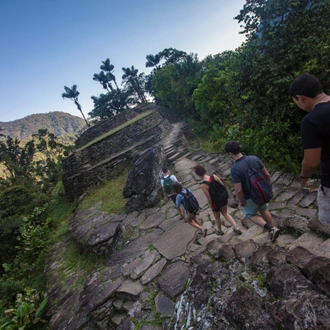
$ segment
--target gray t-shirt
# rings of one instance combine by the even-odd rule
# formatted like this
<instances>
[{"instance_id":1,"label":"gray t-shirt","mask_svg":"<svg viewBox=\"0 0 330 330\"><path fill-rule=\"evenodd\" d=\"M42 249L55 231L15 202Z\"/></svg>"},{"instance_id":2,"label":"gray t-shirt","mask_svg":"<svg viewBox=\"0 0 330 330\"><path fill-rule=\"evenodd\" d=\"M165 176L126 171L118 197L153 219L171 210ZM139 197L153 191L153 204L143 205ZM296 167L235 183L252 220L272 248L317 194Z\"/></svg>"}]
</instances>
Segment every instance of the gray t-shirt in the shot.
<instances>
[{"instance_id":1,"label":"gray t-shirt","mask_svg":"<svg viewBox=\"0 0 330 330\"><path fill-rule=\"evenodd\" d=\"M234 184L237 183L241 183L245 200L249 199L250 197L250 193L248 189L246 175L246 173L250 167L251 166L252 166L258 169L262 169L264 166L260 159L256 156L245 156L244 154L244 156L236 160L230 171L231 177Z\"/></svg>"}]
</instances>

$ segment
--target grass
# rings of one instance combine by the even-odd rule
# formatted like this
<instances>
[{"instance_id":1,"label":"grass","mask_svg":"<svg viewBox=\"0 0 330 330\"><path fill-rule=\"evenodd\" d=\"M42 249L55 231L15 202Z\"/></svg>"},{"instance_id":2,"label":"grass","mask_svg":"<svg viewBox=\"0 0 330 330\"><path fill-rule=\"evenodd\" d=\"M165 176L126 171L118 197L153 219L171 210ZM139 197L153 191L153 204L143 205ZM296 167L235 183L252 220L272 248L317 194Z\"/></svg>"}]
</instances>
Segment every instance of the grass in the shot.
<instances>
[{"instance_id":1,"label":"grass","mask_svg":"<svg viewBox=\"0 0 330 330\"><path fill-rule=\"evenodd\" d=\"M125 186L129 171L127 168L122 174L118 176L114 179L109 181L103 185L93 187L88 193L80 205L80 209L84 210L94 205L100 201L102 201L102 206L101 204L100 210L107 213L113 213L118 214L125 213L125 206L128 200L123 197L123 190Z\"/></svg>"},{"instance_id":2,"label":"grass","mask_svg":"<svg viewBox=\"0 0 330 330\"><path fill-rule=\"evenodd\" d=\"M66 282L66 279L74 274L78 275L73 286L78 287L86 278L90 274L95 271L101 271L104 267L105 256L98 256L94 254L90 254L82 249L70 236L68 230L68 226L73 214L74 210L77 206L75 202L73 203L66 198L62 184L61 183L56 187L53 199L48 209L48 216L55 220L56 225L51 236L50 245L61 241L65 242L65 248L61 254L61 262L56 269L57 276L61 281ZM106 184L93 187L88 193L79 206L81 210L87 209L98 202L102 201L101 211L118 214L125 212L125 205L128 200L123 198L122 192L126 183L127 178L130 168L126 168L123 173L119 175L114 179L107 182ZM39 281L43 284L44 278L40 279L37 275L34 281ZM41 275L44 273L40 271Z\"/></svg>"},{"instance_id":3,"label":"grass","mask_svg":"<svg viewBox=\"0 0 330 330\"><path fill-rule=\"evenodd\" d=\"M72 240L69 241L71 242L67 245L62 254L61 261L62 261L56 269L57 277L65 282L67 277L71 277L73 274L78 275L77 279L75 282L74 287L77 287L85 281L87 276L97 270L99 271L103 269L104 265L105 256L100 256L93 254L89 254L85 252Z\"/></svg>"}]
</instances>

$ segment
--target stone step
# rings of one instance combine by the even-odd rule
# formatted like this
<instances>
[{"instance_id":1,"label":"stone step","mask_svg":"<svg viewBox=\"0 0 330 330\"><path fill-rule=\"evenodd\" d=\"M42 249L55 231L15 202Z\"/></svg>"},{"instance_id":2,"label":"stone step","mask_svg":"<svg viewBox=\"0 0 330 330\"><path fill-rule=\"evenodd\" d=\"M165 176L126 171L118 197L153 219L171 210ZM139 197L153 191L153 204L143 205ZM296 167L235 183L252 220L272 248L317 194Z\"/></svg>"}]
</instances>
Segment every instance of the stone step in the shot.
<instances>
[{"instance_id":1,"label":"stone step","mask_svg":"<svg viewBox=\"0 0 330 330\"><path fill-rule=\"evenodd\" d=\"M182 153L177 153L167 159L170 161L173 162L177 160L185 154Z\"/></svg>"}]
</instances>

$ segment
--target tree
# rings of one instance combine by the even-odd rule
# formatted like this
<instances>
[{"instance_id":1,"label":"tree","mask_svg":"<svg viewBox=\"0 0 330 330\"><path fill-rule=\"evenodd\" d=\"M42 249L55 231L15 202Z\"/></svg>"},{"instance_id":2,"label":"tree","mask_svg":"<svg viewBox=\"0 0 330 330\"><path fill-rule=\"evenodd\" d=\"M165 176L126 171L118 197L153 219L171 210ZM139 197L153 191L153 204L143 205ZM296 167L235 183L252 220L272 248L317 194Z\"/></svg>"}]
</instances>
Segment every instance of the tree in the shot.
<instances>
[{"instance_id":1,"label":"tree","mask_svg":"<svg viewBox=\"0 0 330 330\"><path fill-rule=\"evenodd\" d=\"M145 79L144 78L144 73L142 73L138 74L138 69L135 69L132 65L131 68L122 68L124 74L122 75L123 83L126 87L128 89L135 92L136 96L136 102L140 101L142 103L147 103L146 98L144 92Z\"/></svg>"},{"instance_id":2,"label":"tree","mask_svg":"<svg viewBox=\"0 0 330 330\"><path fill-rule=\"evenodd\" d=\"M78 109L81 113L87 125L90 127L90 125L86 119L82 111L81 105L79 104L78 99L79 94L80 94L77 89L77 85L73 85L71 88L71 89L66 86L64 86L64 88L65 92L61 94L63 99L66 98L70 99L74 102Z\"/></svg>"},{"instance_id":3,"label":"tree","mask_svg":"<svg viewBox=\"0 0 330 330\"><path fill-rule=\"evenodd\" d=\"M9 179L13 182L21 181L28 182L27 185L30 185L34 181L33 160L36 150L34 142L30 141L23 147L20 146L20 142L18 139L14 139L9 136L7 136L5 141L0 141L0 160L5 166L9 173Z\"/></svg>"},{"instance_id":4,"label":"tree","mask_svg":"<svg viewBox=\"0 0 330 330\"><path fill-rule=\"evenodd\" d=\"M102 61L102 66L101 64L100 69L106 72L107 73L107 77L109 82L113 81L117 89L118 91L119 89L119 88L116 82L116 79L114 73L113 75L114 67L110 62L110 59L108 58L104 61Z\"/></svg>"},{"instance_id":5,"label":"tree","mask_svg":"<svg viewBox=\"0 0 330 330\"><path fill-rule=\"evenodd\" d=\"M202 66L195 54L191 54L184 57L184 59L174 63L164 64L155 74L152 81L156 103L169 108L175 111L181 116L186 118L199 119L199 115L196 111L192 99L192 95L200 80L203 74L202 71Z\"/></svg>"},{"instance_id":6,"label":"tree","mask_svg":"<svg viewBox=\"0 0 330 330\"><path fill-rule=\"evenodd\" d=\"M160 70L159 62L160 64L161 58L160 54L153 55L151 54L146 56L147 61L146 63L146 67L155 67L157 71L159 68Z\"/></svg>"}]
</instances>

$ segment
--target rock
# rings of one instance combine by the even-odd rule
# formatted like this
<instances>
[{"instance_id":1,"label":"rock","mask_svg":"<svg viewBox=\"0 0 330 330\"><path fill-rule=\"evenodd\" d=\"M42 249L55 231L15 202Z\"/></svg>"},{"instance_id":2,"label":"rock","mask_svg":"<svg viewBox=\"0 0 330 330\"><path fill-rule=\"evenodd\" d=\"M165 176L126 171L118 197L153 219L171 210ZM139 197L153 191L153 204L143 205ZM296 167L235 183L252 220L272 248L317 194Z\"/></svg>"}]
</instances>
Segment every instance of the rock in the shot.
<instances>
[{"instance_id":1,"label":"rock","mask_svg":"<svg viewBox=\"0 0 330 330\"><path fill-rule=\"evenodd\" d=\"M148 283L153 280L156 276L158 276L167 262L165 258L162 258L161 260L148 269L142 277L141 279L141 283L144 285Z\"/></svg>"},{"instance_id":2,"label":"rock","mask_svg":"<svg viewBox=\"0 0 330 330\"><path fill-rule=\"evenodd\" d=\"M303 269L303 272L320 291L330 297L330 259L322 256L316 256L309 261Z\"/></svg>"},{"instance_id":3,"label":"rock","mask_svg":"<svg viewBox=\"0 0 330 330\"><path fill-rule=\"evenodd\" d=\"M185 285L189 277L189 271L188 266L185 262L178 261L168 266L164 269L162 274L158 281L161 289L165 291L166 294L173 298L175 297L185 289Z\"/></svg>"},{"instance_id":4,"label":"rock","mask_svg":"<svg viewBox=\"0 0 330 330\"><path fill-rule=\"evenodd\" d=\"M257 330L273 330L277 329L276 325L267 311L263 307L262 299L253 291L245 287L241 287L234 292L228 300L227 305L224 311L224 315L237 329L246 330L254 329Z\"/></svg>"},{"instance_id":5,"label":"rock","mask_svg":"<svg viewBox=\"0 0 330 330\"><path fill-rule=\"evenodd\" d=\"M175 310L174 302L162 294L158 294L155 299L156 309L161 315L162 316L172 316Z\"/></svg>"},{"instance_id":6,"label":"rock","mask_svg":"<svg viewBox=\"0 0 330 330\"><path fill-rule=\"evenodd\" d=\"M300 269L302 270L309 262L314 256L315 255L308 250L303 247L299 246L290 250L286 257L286 261L291 264L295 265Z\"/></svg>"},{"instance_id":7,"label":"rock","mask_svg":"<svg viewBox=\"0 0 330 330\"><path fill-rule=\"evenodd\" d=\"M162 166L165 162L165 155L163 147L159 145L156 145L143 153L133 166L128 176L123 192L123 196L126 198L130 198L126 205L127 212L139 211L145 208L155 206L160 201L162 196L160 183Z\"/></svg>"},{"instance_id":8,"label":"rock","mask_svg":"<svg viewBox=\"0 0 330 330\"><path fill-rule=\"evenodd\" d=\"M318 219L318 215L315 215L308 223L308 228L309 228L316 232L319 232L326 235L326 236L330 237L330 226L319 221Z\"/></svg>"},{"instance_id":9,"label":"rock","mask_svg":"<svg viewBox=\"0 0 330 330\"><path fill-rule=\"evenodd\" d=\"M122 283L122 284L117 290L117 292L125 293L125 294L133 296L138 296L142 291L143 293L143 287L139 281L126 280L126 281Z\"/></svg>"},{"instance_id":10,"label":"rock","mask_svg":"<svg viewBox=\"0 0 330 330\"><path fill-rule=\"evenodd\" d=\"M190 243L193 239L196 231L197 230L188 224L182 221L179 221L169 228L166 231L154 244L155 248L159 251L159 253L169 260L171 260L184 254L187 248L188 243Z\"/></svg>"},{"instance_id":11,"label":"rock","mask_svg":"<svg viewBox=\"0 0 330 330\"><path fill-rule=\"evenodd\" d=\"M234 245L233 248L234 251L236 256L240 262L245 263L251 257L253 253L257 248L257 246L254 241L250 239L250 240L240 243Z\"/></svg>"}]
</instances>

